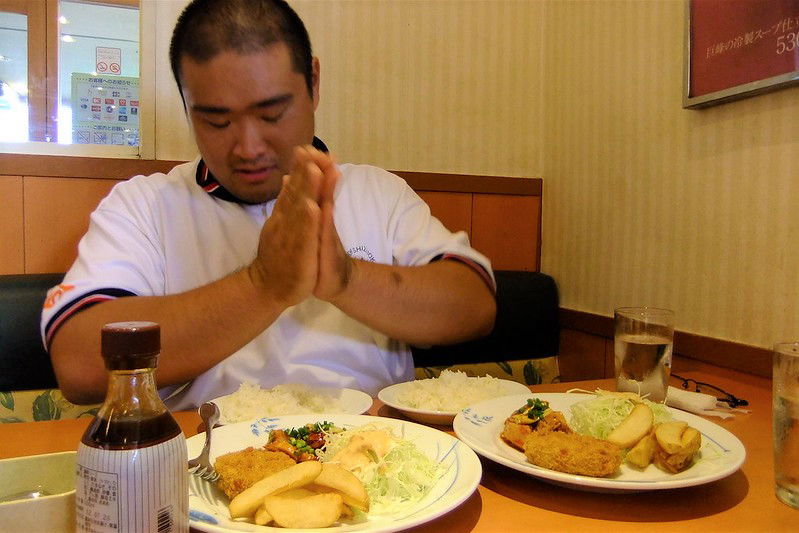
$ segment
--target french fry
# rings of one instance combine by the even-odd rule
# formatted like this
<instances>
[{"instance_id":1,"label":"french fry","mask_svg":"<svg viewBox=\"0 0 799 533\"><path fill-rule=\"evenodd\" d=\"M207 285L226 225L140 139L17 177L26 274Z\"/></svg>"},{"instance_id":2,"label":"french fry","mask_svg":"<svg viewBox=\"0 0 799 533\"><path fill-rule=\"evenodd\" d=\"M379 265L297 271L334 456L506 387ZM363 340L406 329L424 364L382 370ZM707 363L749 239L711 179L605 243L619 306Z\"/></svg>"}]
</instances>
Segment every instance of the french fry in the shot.
<instances>
[{"instance_id":1,"label":"french fry","mask_svg":"<svg viewBox=\"0 0 799 533\"><path fill-rule=\"evenodd\" d=\"M236 496L230 503L229 510L232 518L250 517L254 514L266 496L272 495L309 484L316 478L322 470L322 464L317 461L306 461L277 472L264 478Z\"/></svg>"}]
</instances>

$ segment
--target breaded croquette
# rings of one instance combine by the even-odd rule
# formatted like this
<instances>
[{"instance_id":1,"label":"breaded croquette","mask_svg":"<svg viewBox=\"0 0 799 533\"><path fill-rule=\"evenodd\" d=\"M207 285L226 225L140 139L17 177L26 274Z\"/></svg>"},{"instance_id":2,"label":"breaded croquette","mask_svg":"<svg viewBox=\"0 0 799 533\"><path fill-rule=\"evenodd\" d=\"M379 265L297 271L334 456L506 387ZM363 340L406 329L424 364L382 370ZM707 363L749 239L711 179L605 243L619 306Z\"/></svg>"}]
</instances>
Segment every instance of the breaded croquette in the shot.
<instances>
[{"instance_id":1,"label":"breaded croquette","mask_svg":"<svg viewBox=\"0 0 799 533\"><path fill-rule=\"evenodd\" d=\"M559 431L542 432L534 432L527 437L524 444L524 451L527 458L531 463L541 467L566 473L597 477L607 477L613 474L621 464L621 450L614 444L589 436Z\"/></svg>"},{"instance_id":2,"label":"breaded croquette","mask_svg":"<svg viewBox=\"0 0 799 533\"><path fill-rule=\"evenodd\" d=\"M213 466L220 476L216 485L231 499L258 481L271 474L297 464L287 454L279 451L270 451L261 448L257 449L250 447L243 450L226 454L218 457Z\"/></svg>"}]
</instances>

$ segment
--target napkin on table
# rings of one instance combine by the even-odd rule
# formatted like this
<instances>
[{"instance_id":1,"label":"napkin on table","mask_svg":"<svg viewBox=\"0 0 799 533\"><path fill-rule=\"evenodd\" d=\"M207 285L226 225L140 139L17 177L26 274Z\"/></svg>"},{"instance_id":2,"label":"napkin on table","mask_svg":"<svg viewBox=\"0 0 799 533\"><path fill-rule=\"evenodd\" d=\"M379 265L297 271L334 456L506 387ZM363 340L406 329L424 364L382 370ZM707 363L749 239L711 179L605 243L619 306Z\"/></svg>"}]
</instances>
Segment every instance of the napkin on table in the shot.
<instances>
[{"instance_id":1,"label":"napkin on table","mask_svg":"<svg viewBox=\"0 0 799 533\"><path fill-rule=\"evenodd\" d=\"M669 386L666 401L666 405L701 415L712 416L727 419L733 416L729 407L722 402L719 402L716 397L711 395L702 393L689 391L671 386ZM727 409L725 412L718 409Z\"/></svg>"}]
</instances>

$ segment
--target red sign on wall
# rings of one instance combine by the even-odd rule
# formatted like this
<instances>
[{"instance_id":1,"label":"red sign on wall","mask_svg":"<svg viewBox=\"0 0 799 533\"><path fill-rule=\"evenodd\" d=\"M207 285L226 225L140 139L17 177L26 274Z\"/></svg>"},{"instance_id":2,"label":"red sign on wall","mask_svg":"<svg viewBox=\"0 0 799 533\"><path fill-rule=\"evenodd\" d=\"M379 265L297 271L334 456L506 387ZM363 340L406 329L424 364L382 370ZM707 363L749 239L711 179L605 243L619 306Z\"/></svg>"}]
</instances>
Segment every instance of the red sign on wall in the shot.
<instances>
[{"instance_id":1,"label":"red sign on wall","mask_svg":"<svg viewBox=\"0 0 799 533\"><path fill-rule=\"evenodd\" d=\"M799 78L799 0L691 0L689 4L688 56L685 102L686 107L702 106L751 95L782 86Z\"/></svg>"}]
</instances>

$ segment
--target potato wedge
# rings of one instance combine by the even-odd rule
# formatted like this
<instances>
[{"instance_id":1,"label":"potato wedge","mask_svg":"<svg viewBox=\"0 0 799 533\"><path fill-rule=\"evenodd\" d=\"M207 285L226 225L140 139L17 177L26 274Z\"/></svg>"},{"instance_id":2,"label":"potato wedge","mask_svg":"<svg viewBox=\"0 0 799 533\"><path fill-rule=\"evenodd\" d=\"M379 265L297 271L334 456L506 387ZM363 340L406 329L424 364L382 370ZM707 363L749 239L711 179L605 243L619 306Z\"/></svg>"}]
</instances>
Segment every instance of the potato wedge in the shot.
<instances>
[{"instance_id":1,"label":"potato wedge","mask_svg":"<svg viewBox=\"0 0 799 533\"><path fill-rule=\"evenodd\" d=\"M342 504L342 505L339 519L343 518L347 519L352 518L354 517L354 513L351 507L345 503Z\"/></svg>"},{"instance_id":2,"label":"potato wedge","mask_svg":"<svg viewBox=\"0 0 799 533\"><path fill-rule=\"evenodd\" d=\"M263 504L258 507L255 513L253 522L257 525L266 525L270 523L273 519L266 509Z\"/></svg>"},{"instance_id":3,"label":"potato wedge","mask_svg":"<svg viewBox=\"0 0 799 533\"><path fill-rule=\"evenodd\" d=\"M362 482L351 472L337 464L331 463L323 463L321 472L314 481L315 486L324 487L335 490L341 494L346 504L359 509L365 512L369 511L369 501L367 492Z\"/></svg>"},{"instance_id":4,"label":"potato wedge","mask_svg":"<svg viewBox=\"0 0 799 533\"><path fill-rule=\"evenodd\" d=\"M701 433L693 427L688 426L681 436L681 442L682 448L681 453L689 454L693 454L698 451L701 446Z\"/></svg>"},{"instance_id":5,"label":"potato wedge","mask_svg":"<svg viewBox=\"0 0 799 533\"><path fill-rule=\"evenodd\" d=\"M653 432L651 432L645 436L631 449L630 449L625 458L628 463L637 468L644 469L650 465L657 446L657 442Z\"/></svg>"},{"instance_id":6,"label":"potato wedge","mask_svg":"<svg viewBox=\"0 0 799 533\"><path fill-rule=\"evenodd\" d=\"M662 449L659 449L655 454L653 458L655 463L660 469L673 474L678 473L686 468L690 463L693 457L694 453L686 454L681 453L673 454L669 454Z\"/></svg>"},{"instance_id":7,"label":"potato wedge","mask_svg":"<svg viewBox=\"0 0 799 533\"><path fill-rule=\"evenodd\" d=\"M317 461L306 461L277 472L264 478L236 496L230 503L229 508L232 518L251 517L261 504L265 497L309 484L317 477L322 470L322 465Z\"/></svg>"},{"instance_id":8,"label":"potato wedge","mask_svg":"<svg viewBox=\"0 0 799 533\"><path fill-rule=\"evenodd\" d=\"M296 488L285 491L279 493L280 496L285 498L300 499L315 495L317 493L313 491L308 489L308 485Z\"/></svg>"},{"instance_id":9,"label":"potato wedge","mask_svg":"<svg viewBox=\"0 0 799 533\"><path fill-rule=\"evenodd\" d=\"M315 495L300 499L283 497L281 494L264 497L264 506L279 526L287 528L321 528L328 527L339 519L344 499L337 493L314 494Z\"/></svg>"},{"instance_id":10,"label":"potato wedge","mask_svg":"<svg viewBox=\"0 0 799 533\"><path fill-rule=\"evenodd\" d=\"M645 404L637 404L626 418L610 433L606 439L624 449L631 448L640 440L651 431L654 417L650 408Z\"/></svg>"},{"instance_id":11,"label":"potato wedge","mask_svg":"<svg viewBox=\"0 0 799 533\"><path fill-rule=\"evenodd\" d=\"M655 436L660 447L668 454L680 453L683 447L681 437L688 423L681 421L670 421L658 425L655 429Z\"/></svg>"}]
</instances>

